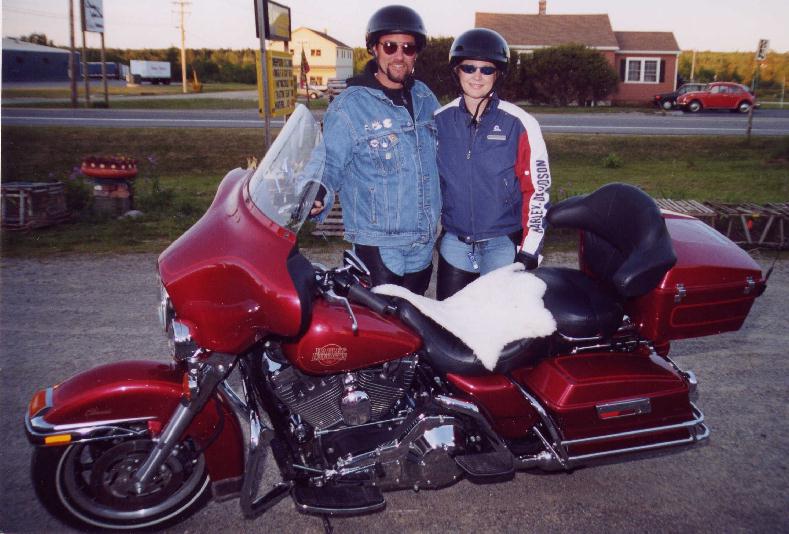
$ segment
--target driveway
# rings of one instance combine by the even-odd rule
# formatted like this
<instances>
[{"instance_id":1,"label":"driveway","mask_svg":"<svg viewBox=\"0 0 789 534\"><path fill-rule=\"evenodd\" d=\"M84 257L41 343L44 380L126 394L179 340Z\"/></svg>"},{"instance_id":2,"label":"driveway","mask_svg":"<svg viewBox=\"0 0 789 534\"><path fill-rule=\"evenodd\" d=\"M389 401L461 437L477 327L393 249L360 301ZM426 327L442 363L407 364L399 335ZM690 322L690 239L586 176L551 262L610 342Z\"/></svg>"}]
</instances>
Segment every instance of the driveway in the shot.
<instances>
[{"instance_id":1,"label":"driveway","mask_svg":"<svg viewBox=\"0 0 789 534\"><path fill-rule=\"evenodd\" d=\"M446 490L387 493L388 508L375 515L331 520L336 532L781 532L789 531L789 472L789 376L787 303L789 299L789 259L778 262L765 294L756 303L742 331L675 343L673 354L679 366L696 371L700 382L700 405L712 433L707 445L666 452L634 462L617 463L544 476L520 472L512 482L481 487L464 481ZM37 502L29 480L30 447L25 440L22 421L27 402L35 391L88 368L115 360L139 358L167 361L167 346L156 316L156 255L67 256L40 260L2 259L0 271L0 394L2 427L7 430L0 459L0 486L4 502L0 510L0 532L66 532ZM298 513L287 499L253 524L242 519L237 501L213 504L168 532L238 532L256 530L269 532L322 533L321 519ZM562 255L552 261L569 265L573 259ZM757 259L766 268L771 262L771 254ZM275 472L269 469L266 480L273 483ZM316 257L333 264L334 258Z\"/></svg>"}]
</instances>

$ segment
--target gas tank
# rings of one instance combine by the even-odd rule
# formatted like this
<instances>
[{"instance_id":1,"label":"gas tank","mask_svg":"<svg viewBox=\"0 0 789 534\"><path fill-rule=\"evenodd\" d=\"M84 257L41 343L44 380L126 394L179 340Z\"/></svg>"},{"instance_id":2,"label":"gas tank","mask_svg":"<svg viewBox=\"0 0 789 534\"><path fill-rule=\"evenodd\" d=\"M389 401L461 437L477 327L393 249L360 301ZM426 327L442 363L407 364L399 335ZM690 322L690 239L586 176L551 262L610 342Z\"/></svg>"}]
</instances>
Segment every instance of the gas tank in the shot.
<instances>
[{"instance_id":1,"label":"gas tank","mask_svg":"<svg viewBox=\"0 0 789 534\"><path fill-rule=\"evenodd\" d=\"M282 349L287 358L303 372L311 374L333 374L368 367L401 358L418 350L422 344L421 339L395 318L383 317L364 307L352 306L358 325L358 332L353 333L351 320L344 306L329 303L321 299L316 299L313 309L311 323L304 335L292 342L283 344Z\"/></svg>"}]
</instances>

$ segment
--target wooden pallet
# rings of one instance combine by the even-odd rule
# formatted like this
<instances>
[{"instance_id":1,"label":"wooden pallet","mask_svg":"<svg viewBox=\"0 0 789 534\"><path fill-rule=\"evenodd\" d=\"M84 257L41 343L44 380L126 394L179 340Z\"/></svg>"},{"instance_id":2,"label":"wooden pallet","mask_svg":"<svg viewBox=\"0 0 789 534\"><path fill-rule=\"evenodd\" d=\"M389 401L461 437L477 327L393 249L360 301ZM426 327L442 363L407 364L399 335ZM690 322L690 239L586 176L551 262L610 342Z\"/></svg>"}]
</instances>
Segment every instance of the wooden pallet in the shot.
<instances>
[{"instance_id":1,"label":"wooden pallet","mask_svg":"<svg viewBox=\"0 0 789 534\"><path fill-rule=\"evenodd\" d=\"M714 210L700 202L695 200L654 199L659 208L698 218L706 222L711 225L714 225L714 221L717 214Z\"/></svg>"},{"instance_id":2,"label":"wooden pallet","mask_svg":"<svg viewBox=\"0 0 789 534\"><path fill-rule=\"evenodd\" d=\"M0 185L0 192L2 200L2 227L11 230L29 230L56 224L65 220L70 216L66 206L65 187L62 182L43 183L23 182L13 182Z\"/></svg>"},{"instance_id":3,"label":"wooden pallet","mask_svg":"<svg viewBox=\"0 0 789 534\"><path fill-rule=\"evenodd\" d=\"M317 224L314 231L312 231L312 235L317 236L323 236L342 237L344 234L344 228L342 216L342 208L340 204L339 197L335 196L335 200L332 208L322 223Z\"/></svg>"}]
</instances>

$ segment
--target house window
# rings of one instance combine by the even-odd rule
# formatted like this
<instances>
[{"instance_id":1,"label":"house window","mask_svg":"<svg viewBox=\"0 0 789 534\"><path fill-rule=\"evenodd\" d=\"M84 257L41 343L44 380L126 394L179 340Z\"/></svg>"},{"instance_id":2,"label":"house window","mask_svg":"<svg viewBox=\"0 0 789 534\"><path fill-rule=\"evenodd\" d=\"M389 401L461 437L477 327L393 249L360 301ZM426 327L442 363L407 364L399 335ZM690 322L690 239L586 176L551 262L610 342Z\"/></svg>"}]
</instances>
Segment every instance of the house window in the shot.
<instances>
[{"instance_id":1,"label":"house window","mask_svg":"<svg viewBox=\"0 0 789 534\"><path fill-rule=\"evenodd\" d=\"M314 86L318 86L323 85L323 81L322 77L312 77L312 76L309 78L310 82L309 80L310 85Z\"/></svg>"},{"instance_id":2,"label":"house window","mask_svg":"<svg viewBox=\"0 0 789 534\"><path fill-rule=\"evenodd\" d=\"M660 75L660 60L655 58L627 58L626 82L631 83L658 83Z\"/></svg>"},{"instance_id":3,"label":"house window","mask_svg":"<svg viewBox=\"0 0 789 534\"><path fill-rule=\"evenodd\" d=\"M311 56L321 56L321 49L311 49Z\"/></svg>"}]
</instances>

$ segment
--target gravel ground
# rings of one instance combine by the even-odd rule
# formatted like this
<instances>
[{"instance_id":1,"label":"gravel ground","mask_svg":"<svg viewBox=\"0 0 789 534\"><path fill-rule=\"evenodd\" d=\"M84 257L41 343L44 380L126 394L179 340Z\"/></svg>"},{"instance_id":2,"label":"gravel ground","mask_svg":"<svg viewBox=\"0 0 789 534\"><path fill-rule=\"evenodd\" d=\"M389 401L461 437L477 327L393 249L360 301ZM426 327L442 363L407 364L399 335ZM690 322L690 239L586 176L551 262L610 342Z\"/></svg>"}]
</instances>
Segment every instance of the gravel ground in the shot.
<instances>
[{"instance_id":1,"label":"gravel ground","mask_svg":"<svg viewBox=\"0 0 789 534\"><path fill-rule=\"evenodd\" d=\"M674 344L673 355L680 366L696 371L700 382L700 405L713 432L708 444L628 462L545 476L521 473L510 483L477 487L465 481L441 491L387 493L387 510L371 516L332 520L336 532L534 531L633 532L789 532L787 460L789 449L788 327L789 261L778 261L766 293L756 303L742 331ZM65 530L37 504L29 479L30 448L25 439L22 421L26 404L34 391L101 363L130 358L167 360L167 346L156 319L155 255L73 256L41 260L1 259L0 276L2 304L0 312L0 391L2 427L10 430L0 455L0 486L4 503L0 510L0 532L52 532ZM253 524L243 520L236 501L213 504L170 532L224 532L257 529L273 532L322 532L321 520L297 513L289 501L284 501ZM765 268L772 260L766 257L758 260ZM332 259L316 258L332 265Z\"/></svg>"}]
</instances>

